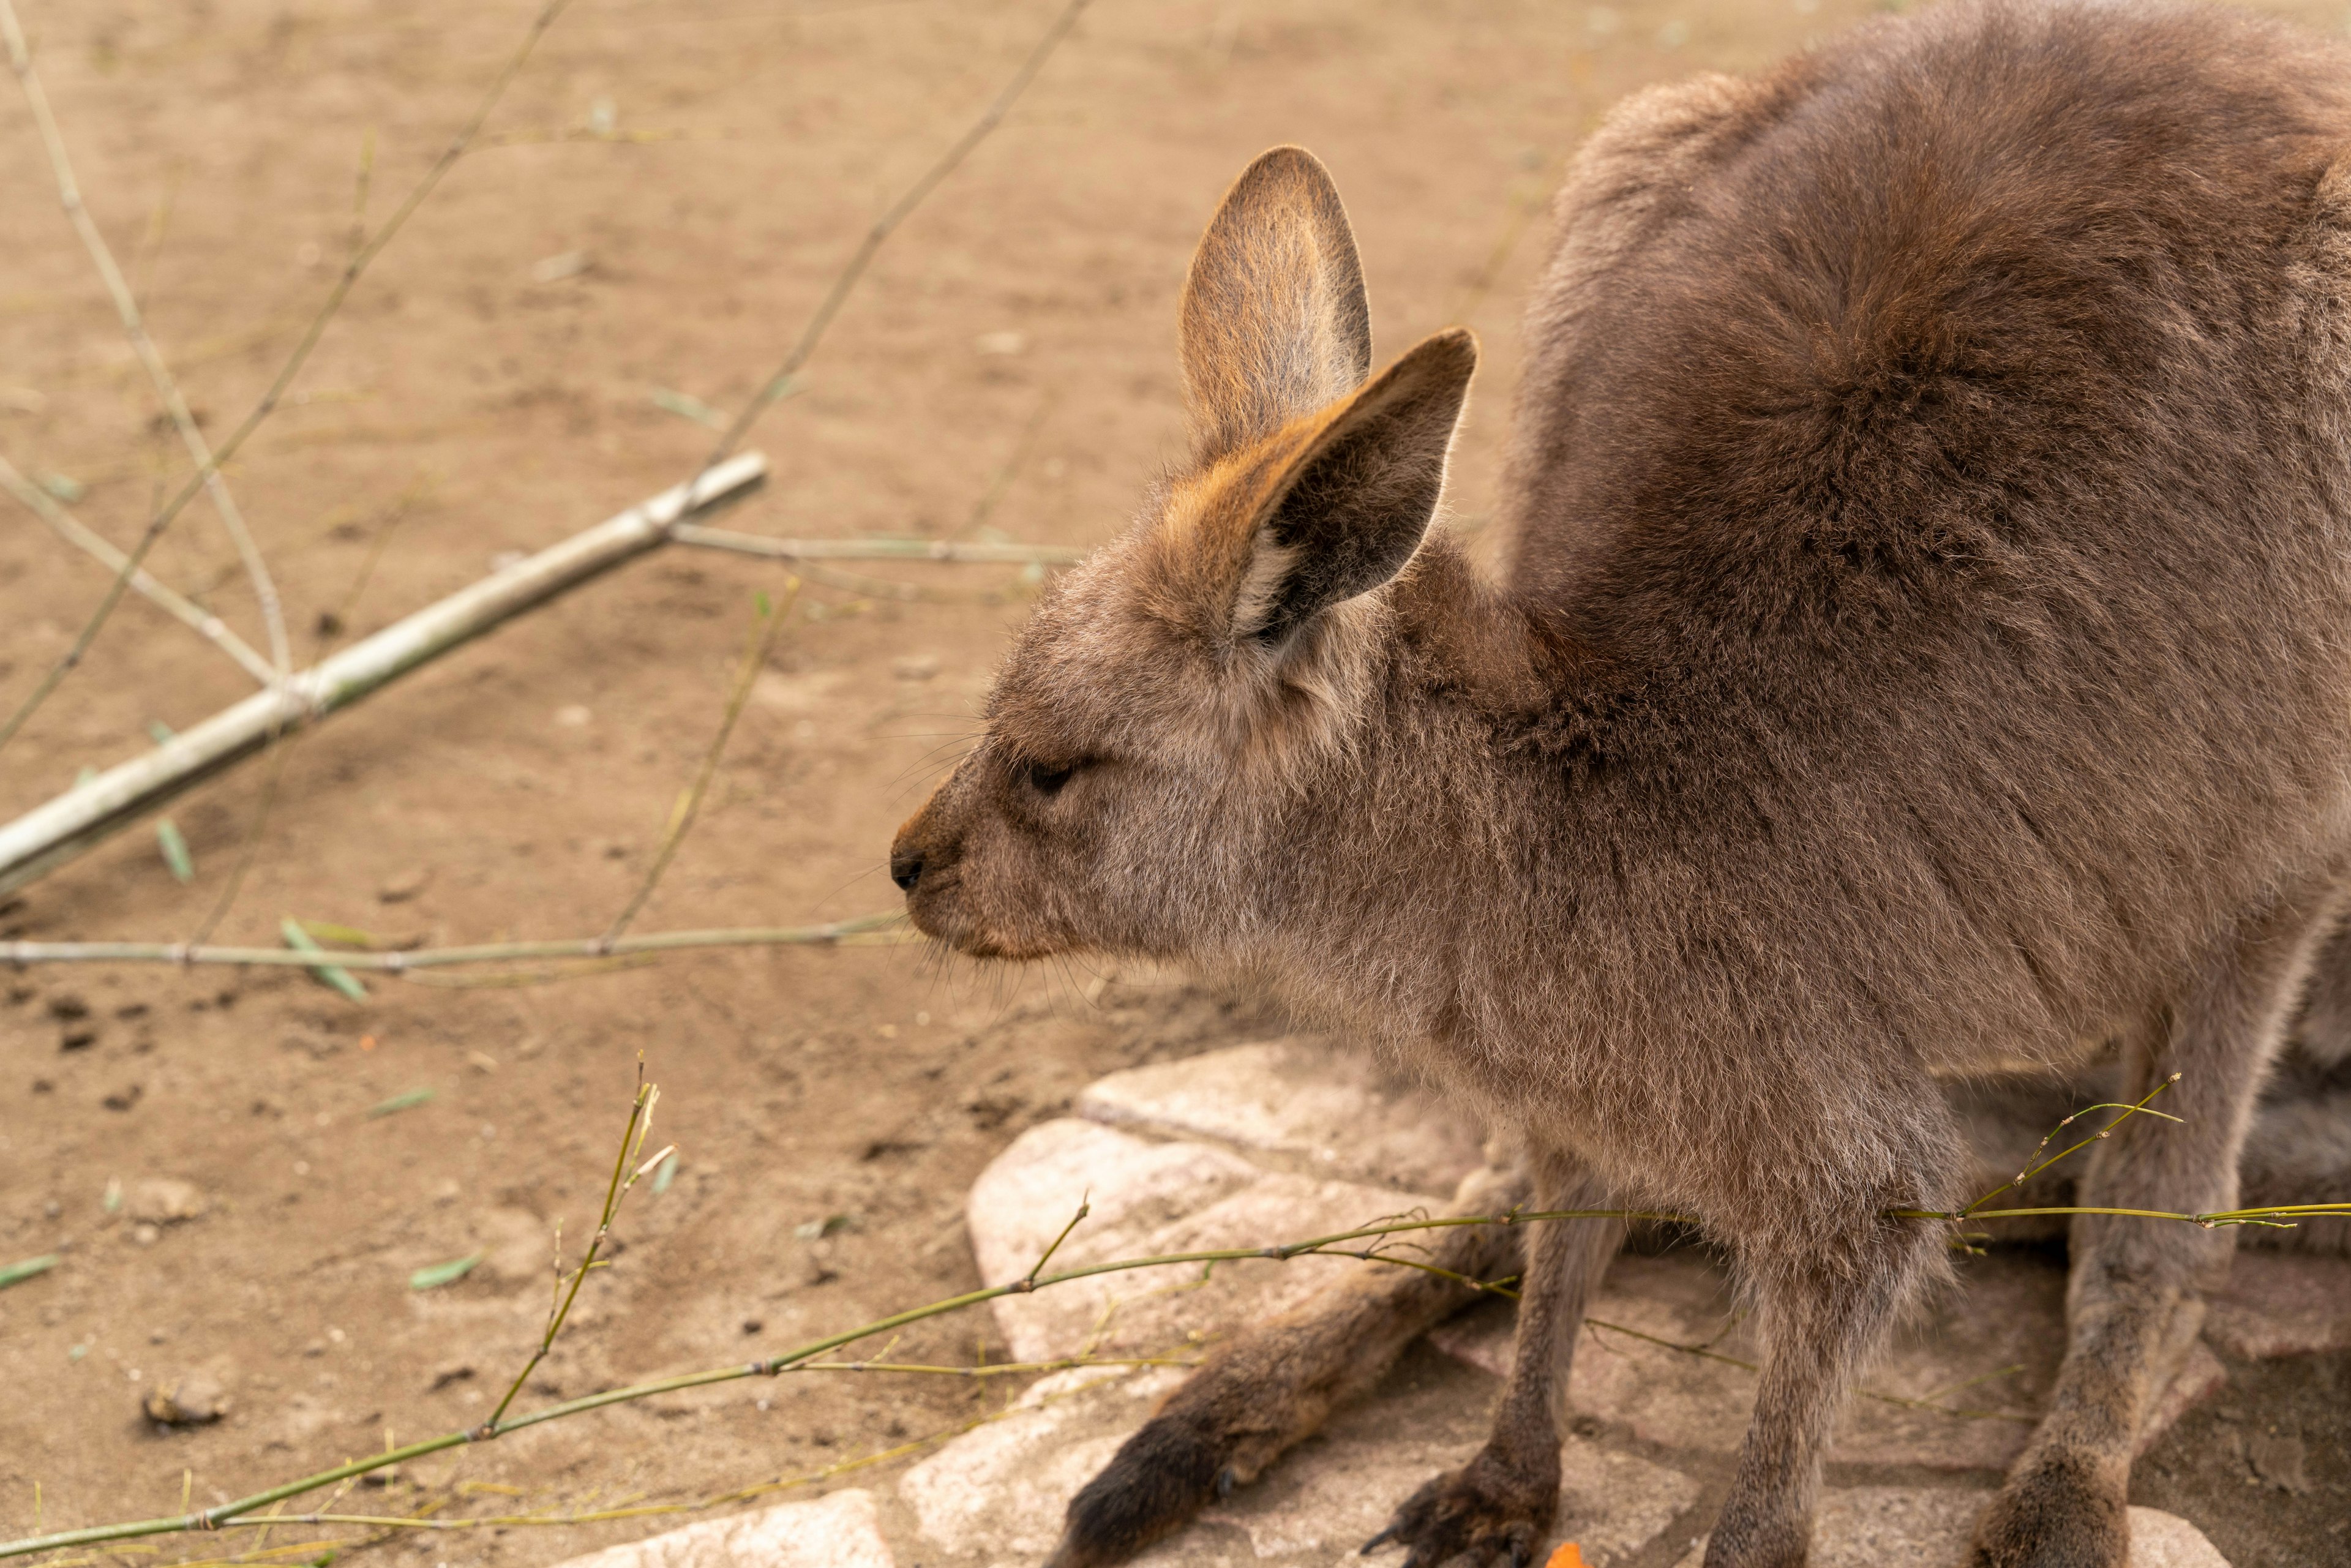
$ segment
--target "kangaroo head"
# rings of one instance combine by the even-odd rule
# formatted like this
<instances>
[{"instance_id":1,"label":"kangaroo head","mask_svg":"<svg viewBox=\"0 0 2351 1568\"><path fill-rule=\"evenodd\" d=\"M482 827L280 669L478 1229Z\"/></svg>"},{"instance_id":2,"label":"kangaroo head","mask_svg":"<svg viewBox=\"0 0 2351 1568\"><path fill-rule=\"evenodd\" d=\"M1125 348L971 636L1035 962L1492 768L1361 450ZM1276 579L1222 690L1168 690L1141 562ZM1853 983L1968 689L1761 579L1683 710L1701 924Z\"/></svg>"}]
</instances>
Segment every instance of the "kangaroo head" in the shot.
<instances>
[{"instance_id":1,"label":"kangaroo head","mask_svg":"<svg viewBox=\"0 0 2351 1568\"><path fill-rule=\"evenodd\" d=\"M1388 632L1387 585L1414 556L1435 514L1477 350L1466 329L1434 335L1374 379L1362 269L1343 208L1324 168L1304 150L1280 147L1252 162L1227 194L1194 256L1182 299L1179 340L1195 445L1189 464L1156 486L1134 527L1058 582L1016 642L987 703L986 737L895 838L890 865L917 927L974 956L1028 958L1076 949L1208 957L1263 919L1280 821L1324 770L1343 764L1364 717Z\"/></svg>"}]
</instances>

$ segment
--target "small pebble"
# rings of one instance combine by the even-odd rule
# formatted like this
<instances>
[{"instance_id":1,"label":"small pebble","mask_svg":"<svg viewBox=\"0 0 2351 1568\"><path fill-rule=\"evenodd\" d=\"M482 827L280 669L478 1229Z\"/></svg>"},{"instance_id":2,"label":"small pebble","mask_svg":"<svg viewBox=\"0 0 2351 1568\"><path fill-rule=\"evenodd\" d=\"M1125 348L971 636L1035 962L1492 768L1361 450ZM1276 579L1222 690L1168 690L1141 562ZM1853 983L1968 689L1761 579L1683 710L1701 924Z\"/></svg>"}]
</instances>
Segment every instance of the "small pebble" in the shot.
<instances>
[{"instance_id":1,"label":"small pebble","mask_svg":"<svg viewBox=\"0 0 2351 1568\"><path fill-rule=\"evenodd\" d=\"M387 904L398 904L413 898L423 892L431 880L431 870L423 867L412 867L387 879L376 891L379 901Z\"/></svg>"},{"instance_id":2,"label":"small pebble","mask_svg":"<svg viewBox=\"0 0 2351 1568\"><path fill-rule=\"evenodd\" d=\"M184 1427L208 1424L223 1418L230 1406L227 1392L217 1379L196 1373L175 1381L160 1380L141 1402L143 1412L150 1419L167 1427Z\"/></svg>"}]
</instances>

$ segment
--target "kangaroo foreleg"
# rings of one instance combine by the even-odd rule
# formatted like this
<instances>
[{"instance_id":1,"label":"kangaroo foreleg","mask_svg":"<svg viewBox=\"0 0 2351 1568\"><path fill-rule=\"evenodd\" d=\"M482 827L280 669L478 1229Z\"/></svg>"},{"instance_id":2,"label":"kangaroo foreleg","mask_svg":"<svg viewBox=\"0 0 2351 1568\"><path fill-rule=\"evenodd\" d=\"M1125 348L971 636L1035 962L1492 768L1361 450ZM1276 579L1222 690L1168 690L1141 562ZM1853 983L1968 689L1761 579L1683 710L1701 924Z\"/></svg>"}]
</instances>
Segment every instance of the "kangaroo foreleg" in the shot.
<instances>
[{"instance_id":1,"label":"kangaroo foreleg","mask_svg":"<svg viewBox=\"0 0 2351 1568\"><path fill-rule=\"evenodd\" d=\"M1551 1525L1561 1485L1561 1445L1569 1369L1588 1301L1624 1239L1625 1223L1615 1218L1545 1222L1528 1238L1513 1365L1497 1408L1492 1436L1468 1465L1433 1479L1402 1504L1389 1526L1364 1549L1395 1540L1409 1547L1404 1568L1432 1568L1466 1552L1479 1565L1505 1558L1515 1568L1532 1560ZM1607 1207L1610 1193L1595 1176L1572 1161L1548 1156L1536 1161L1537 1207L1546 1211Z\"/></svg>"},{"instance_id":2,"label":"kangaroo foreleg","mask_svg":"<svg viewBox=\"0 0 2351 1568\"><path fill-rule=\"evenodd\" d=\"M1283 1452L1319 1428L1333 1406L1374 1384L1413 1338L1476 1298L1479 1292L1447 1274L1481 1281L1517 1272L1521 1231L1507 1227L1473 1225L1428 1232L1426 1252L1407 1255L1428 1268L1368 1266L1296 1309L1243 1334L1213 1354L1070 1503L1063 1537L1047 1568L1088 1568L1122 1562L1190 1521L1209 1502L1259 1476ZM1523 1204L1531 1184L1522 1170L1490 1166L1464 1179L1450 1212L1459 1215L1502 1213Z\"/></svg>"}]
</instances>

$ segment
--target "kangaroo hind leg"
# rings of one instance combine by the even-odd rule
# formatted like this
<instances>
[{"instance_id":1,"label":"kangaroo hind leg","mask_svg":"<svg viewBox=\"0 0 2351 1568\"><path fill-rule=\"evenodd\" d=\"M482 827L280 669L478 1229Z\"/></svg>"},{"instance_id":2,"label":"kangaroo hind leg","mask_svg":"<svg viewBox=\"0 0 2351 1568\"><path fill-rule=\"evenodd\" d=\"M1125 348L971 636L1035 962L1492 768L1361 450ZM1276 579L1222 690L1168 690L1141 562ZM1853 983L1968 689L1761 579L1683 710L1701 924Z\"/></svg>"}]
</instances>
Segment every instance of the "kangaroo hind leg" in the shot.
<instances>
[{"instance_id":1,"label":"kangaroo hind leg","mask_svg":"<svg viewBox=\"0 0 2351 1568\"><path fill-rule=\"evenodd\" d=\"M2236 1231L2120 1215L2078 1215L2072 1221L2067 1348L2047 1415L1977 1531L1975 1568L2120 1568L2128 1555L2126 1499L2131 1455L2152 1395L2201 1326L2203 1292L2223 1277L2236 1245ZM2135 1102L2178 1075L2155 1106L2179 1121L2132 1115L2095 1147L2076 1196L2081 1207L2202 1213L2237 1207L2241 1151L2264 1076L2303 989L2311 956L2331 929L2336 897L2331 886L2297 900L2282 900L2232 930L2168 1006L2155 1009L2125 1037L2122 1100Z\"/></svg>"}]
</instances>

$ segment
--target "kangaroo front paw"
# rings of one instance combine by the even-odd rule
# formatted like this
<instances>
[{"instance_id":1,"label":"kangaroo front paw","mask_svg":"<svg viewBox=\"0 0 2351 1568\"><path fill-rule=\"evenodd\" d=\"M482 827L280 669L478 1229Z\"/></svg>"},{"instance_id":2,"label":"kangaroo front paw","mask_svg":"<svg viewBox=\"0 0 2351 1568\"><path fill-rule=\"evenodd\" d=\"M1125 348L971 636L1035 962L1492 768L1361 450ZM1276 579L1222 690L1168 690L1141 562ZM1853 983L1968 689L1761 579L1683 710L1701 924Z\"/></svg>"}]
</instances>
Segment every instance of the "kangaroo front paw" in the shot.
<instances>
[{"instance_id":1,"label":"kangaroo front paw","mask_svg":"<svg viewBox=\"0 0 2351 1568\"><path fill-rule=\"evenodd\" d=\"M2126 1489L2090 1462L2059 1455L2028 1464L2011 1475L1978 1526L1970 1568L2124 1568L2129 1553Z\"/></svg>"},{"instance_id":2,"label":"kangaroo front paw","mask_svg":"<svg viewBox=\"0 0 2351 1568\"><path fill-rule=\"evenodd\" d=\"M1555 1464L1548 1473L1536 1473L1501 1459L1490 1447L1462 1469L1441 1475L1422 1487L1399 1508L1390 1524L1362 1549L1366 1554L1385 1544L1401 1543L1410 1550L1401 1568L1434 1568L1465 1552L1475 1565L1502 1563L1520 1568L1535 1561L1557 1505L1559 1480Z\"/></svg>"}]
</instances>

